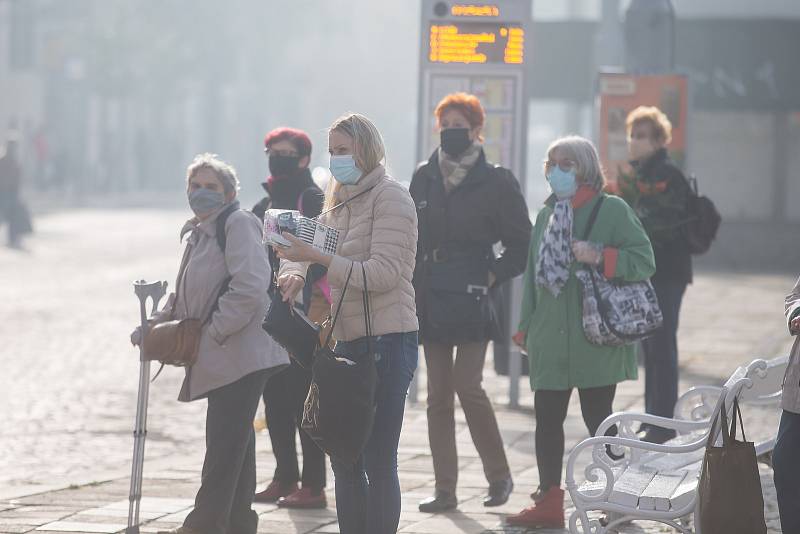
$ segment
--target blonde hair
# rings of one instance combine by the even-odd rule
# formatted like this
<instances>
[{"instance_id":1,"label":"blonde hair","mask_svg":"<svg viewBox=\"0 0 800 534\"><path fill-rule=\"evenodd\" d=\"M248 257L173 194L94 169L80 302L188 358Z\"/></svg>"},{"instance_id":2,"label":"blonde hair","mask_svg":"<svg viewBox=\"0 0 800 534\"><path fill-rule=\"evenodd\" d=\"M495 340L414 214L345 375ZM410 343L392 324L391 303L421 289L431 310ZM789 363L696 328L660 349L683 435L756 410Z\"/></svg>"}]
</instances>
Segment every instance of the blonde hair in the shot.
<instances>
[{"instance_id":1,"label":"blonde hair","mask_svg":"<svg viewBox=\"0 0 800 534\"><path fill-rule=\"evenodd\" d=\"M626 130L629 137L633 127L637 124L647 123L651 125L653 136L656 141L664 145L668 145L671 141L672 137L672 124L666 115L659 108L652 106L639 106L628 114L626 121Z\"/></svg>"},{"instance_id":2,"label":"blonde hair","mask_svg":"<svg viewBox=\"0 0 800 534\"><path fill-rule=\"evenodd\" d=\"M547 157L544 163L551 158L553 153L556 149L560 149L566 154L568 158L574 160L577 166L576 172L576 176L580 179L582 184L590 187L598 191L602 190L606 184L606 178L596 149L592 142L585 138L578 136L567 136L554 140L547 149ZM546 175L546 168L543 169Z\"/></svg>"},{"instance_id":3,"label":"blonde hair","mask_svg":"<svg viewBox=\"0 0 800 534\"><path fill-rule=\"evenodd\" d=\"M385 162L385 145L381 134L372 121L363 115L355 113L350 113L337 118L330 127L329 132L335 131L348 136L353 140L353 156L357 166L363 172L363 176L367 175L380 165ZM335 194L341 186L339 182L332 178L329 183L325 197L324 210L330 209L335 203Z\"/></svg>"},{"instance_id":4,"label":"blonde hair","mask_svg":"<svg viewBox=\"0 0 800 534\"><path fill-rule=\"evenodd\" d=\"M235 168L231 165L221 160L216 154L208 153L197 154L187 169L186 178L187 183L195 176L200 169L209 169L214 173L223 186L223 190L227 194L232 192L237 193L240 187L240 183Z\"/></svg>"}]
</instances>

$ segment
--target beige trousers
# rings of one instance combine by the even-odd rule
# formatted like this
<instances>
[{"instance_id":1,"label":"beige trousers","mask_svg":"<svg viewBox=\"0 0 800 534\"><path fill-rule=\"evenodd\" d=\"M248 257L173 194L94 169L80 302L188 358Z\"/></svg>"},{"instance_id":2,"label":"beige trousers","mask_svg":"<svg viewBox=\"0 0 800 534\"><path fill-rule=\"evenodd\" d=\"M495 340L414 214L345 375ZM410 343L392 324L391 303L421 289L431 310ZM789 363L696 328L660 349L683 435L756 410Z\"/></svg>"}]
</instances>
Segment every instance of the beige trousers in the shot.
<instances>
[{"instance_id":1,"label":"beige trousers","mask_svg":"<svg viewBox=\"0 0 800 534\"><path fill-rule=\"evenodd\" d=\"M488 342L480 342L454 346L424 342L424 351L427 369L428 399L427 415L429 438L433 459L436 489L451 492L456 490L458 474L458 457L455 432L454 395L457 394L464 413L473 442L480 456L486 478L490 483L500 481L510 477L510 471L492 404L482 386L483 370ZM453 348L457 349L454 359Z\"/></svg>"}]
</instances>

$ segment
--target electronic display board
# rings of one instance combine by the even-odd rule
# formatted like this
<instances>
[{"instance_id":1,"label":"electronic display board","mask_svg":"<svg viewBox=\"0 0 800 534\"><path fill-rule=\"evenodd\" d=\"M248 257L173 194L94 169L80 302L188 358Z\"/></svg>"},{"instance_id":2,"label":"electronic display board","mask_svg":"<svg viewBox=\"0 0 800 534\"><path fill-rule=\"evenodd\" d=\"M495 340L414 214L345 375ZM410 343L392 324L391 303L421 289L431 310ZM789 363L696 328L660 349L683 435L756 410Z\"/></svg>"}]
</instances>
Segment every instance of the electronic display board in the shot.
<instances>
[{"instance_id":1,"label":"electronic display board","mask_svg":"<svg viewBox=\"0 0 800 534\"><path fill-rule=\"evenodd\" d=\"M519 24L507 24L483 21L475 22L456 21L456 22L430 23L429 30L428 60L432 63L493 64L508 64L521 65L524 61L524 49L525 31Z\"/></svg>"},{"instance_id":2,"label":"electronic display board","mask_svg":"<svg viewBox=\"0 0 800 534\"><path fill-rule=\"evenodd\" d=\"M423 0L421 26L419 110L418 160L427 159L438 145L439 138L434 111L439 101L452 92L467 92L479 96L486 113L484 132L484 150L490 162L512 169L524 187L524 169L527 126L527 95L524 82L528 32L530 27L531 0L506 0L483 3L466 3L435 0Z\"/></svg>"}]
</instances>

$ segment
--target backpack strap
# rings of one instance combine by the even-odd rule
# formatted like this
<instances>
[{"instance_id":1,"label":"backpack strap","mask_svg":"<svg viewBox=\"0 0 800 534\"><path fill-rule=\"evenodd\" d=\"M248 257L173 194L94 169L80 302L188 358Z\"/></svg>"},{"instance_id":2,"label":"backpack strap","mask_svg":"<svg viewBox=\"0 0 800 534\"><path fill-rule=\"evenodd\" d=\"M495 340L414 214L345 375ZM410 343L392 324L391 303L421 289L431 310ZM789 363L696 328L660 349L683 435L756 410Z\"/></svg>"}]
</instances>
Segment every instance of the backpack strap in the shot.
<instances>
[{"instance_id":1,"label":"backpack strap","mask_svg":"<svg viewBox=\"0 0 800 534\"><path fill-rule=\"evenodd\" d=\"M583 241L588 241L588 239L595 223L600 210L600 208L604 200L604 196L600 192L600 196L595 205L590 215L583 237Z\"/></svg>"},{"instance_id":2,"label":"backpack strap","mask_svg":"<svg viewBox=\"0 0 800 534\"><path fill-rule=\"evenodd\" d=\"M217 217L215 224L215 233L217 242L223 254L225 253L227 240L226 229L226 223L230 215L235 211L239 210L240 206L239 201L234 201L225 208Z\"/></svg>"}]
</instances>

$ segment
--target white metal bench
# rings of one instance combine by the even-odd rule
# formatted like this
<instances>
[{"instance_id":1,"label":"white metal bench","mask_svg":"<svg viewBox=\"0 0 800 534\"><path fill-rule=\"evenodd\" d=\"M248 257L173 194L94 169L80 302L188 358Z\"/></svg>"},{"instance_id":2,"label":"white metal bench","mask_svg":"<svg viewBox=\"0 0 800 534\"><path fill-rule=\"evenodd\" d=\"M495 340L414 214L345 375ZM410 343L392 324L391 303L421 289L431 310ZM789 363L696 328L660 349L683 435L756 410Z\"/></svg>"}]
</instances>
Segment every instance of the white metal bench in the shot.
<instances>
[{"instance_id":1,"label":"white metal bench","mask_svg":"<svg viewBox=\"0 0 800 534\"><path fill-rule=\"evenodd\" d=\"M734 398L738 397L741 404L758 405L779 405L782 381L788 361L788 356L767 361L759 359L737 369L722 387L703 386L690 389L676 403L673 419L637 413L623 412L612 414L599 427L595 437L584 440L572 450L567 461L566 485L576 509L570 518L569 528L572 534L602 534L615 531L622 524L634 520L647 520L666 524L684 533L692 532L684 520L695 511L697 500L697 483L712 422L723 408L730 412ZM637 439L636 432L641 422L677 431L675 438L661 445L643 442ZM591 453L589 466L585 467L583 482L576 482L575 473L582 454ZM755 444L757 455L767 457L774 446L774 438ZM588 516L588 511L604 511L610 520L605 524ZM617 437L604 436L605 431L614 426L618 429ZM615 455L625 454L623 458L614 461L607 453L607 445Z\"/></svg>"}]
</instances>

